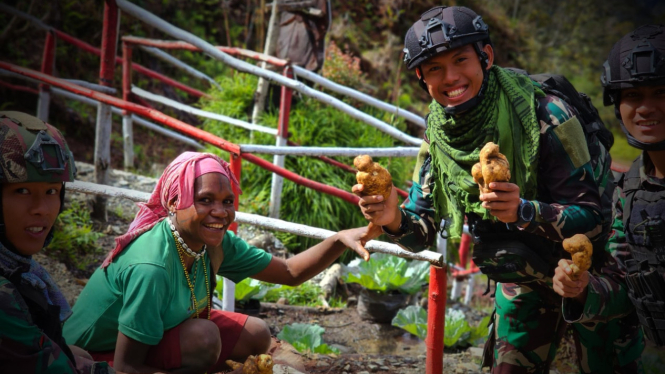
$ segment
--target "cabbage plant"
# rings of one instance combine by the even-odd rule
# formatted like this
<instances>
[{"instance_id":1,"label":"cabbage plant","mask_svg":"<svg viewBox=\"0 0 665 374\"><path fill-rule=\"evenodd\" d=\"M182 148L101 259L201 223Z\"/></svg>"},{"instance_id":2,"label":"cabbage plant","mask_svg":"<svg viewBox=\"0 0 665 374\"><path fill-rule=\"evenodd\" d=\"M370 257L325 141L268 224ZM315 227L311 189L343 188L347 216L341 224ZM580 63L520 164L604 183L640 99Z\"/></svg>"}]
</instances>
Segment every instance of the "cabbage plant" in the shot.
<instances>
[{"instance_id":1,"label":"cabbage plant","mask_svg":"<svg viewBox=\"0 0 665 374\"><path fill-rule=\"evenodd\" d=\"M444 346L451 348L463 348L475 344L480 339L486 338L489 332L488 323L491 316L486 316L475 327L469 324L463 311L448 308L446 311L444 333ZM413 305L399 311L393 320L391 325L401 328L410 333L424 340L427 334L427 312L423 307Z\"/></svg>"},{"instance_id":2,"label":"cabbage plant","mask_svg":"<svg viewBox=\"0 0 665 374\"><path fill-rule=\"evenodd\" d=\"M423 285L429 282L429 263L421 261L408 261L400 257L380 253L376 253L371 256L370 261L366 262L358 258L352 261L346 266L343 280L348 283L357 283L369 290L386 293L392 291L396 291L407 294L414 294L421 289Z\"/></svg>"},{"instance_id":3,"label":"cabbage plant","mask_svg":"<svg viewBox=\"0 0 665 374\"><path fill-rule=\"evenodd\" d=\"M324 343L323 342L322 336L325 331L323 327L317 325L298 323L284 326L284 328L277 334L277 338L285 341L292 345L297 350L302 353L314 353L327 354L332 353L339 354L339 350Z\"/></svg>"}]
</instances>

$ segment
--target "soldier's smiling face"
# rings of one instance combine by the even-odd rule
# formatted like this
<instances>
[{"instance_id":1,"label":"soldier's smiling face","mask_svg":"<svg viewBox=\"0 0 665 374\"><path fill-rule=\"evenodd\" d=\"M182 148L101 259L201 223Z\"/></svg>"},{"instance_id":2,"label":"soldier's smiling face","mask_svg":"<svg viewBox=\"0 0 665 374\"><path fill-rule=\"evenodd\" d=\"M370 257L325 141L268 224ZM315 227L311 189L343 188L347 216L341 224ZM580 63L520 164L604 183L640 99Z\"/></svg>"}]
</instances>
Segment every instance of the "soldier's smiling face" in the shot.
<instances>
[{"instance_id":1,"label":"soldier's smiling face","mask_svg":"<svg viewBox=\"0 0 665 374\"><path fill-rule=\"evenodd\" d=\"M483 70L477 53L472 45L467 45L440 53L424 62L415 70L419 80L422 76L431 96L442 106L457 106L473 98L478 94L483 82ZM493 51L491 45L486 45L483 49L488 55L489 60L488 69L493 65Z\"/></svg>"},{"instance_id":2,"label":"soldier's smiling face","mask_svg":"<svg viewBox=\"0 0 665 374\"><path fill-rule=\"evenodd\" d=\"M657 143L665 140L665 86L643 86L631 88L621 90L621 99L619 107L622 120L628 132L636 139L644 143Z\"/></svg>"},{"instance_id":3,"label":"soldier's smiling face","mask_svg":"<svg viewBox=\"0 0 665 374\"><path fill-rule=\"evenodd\" d=\"M19 253L24 256L30 256L36 254L43 248L47 236L54 224L59 212L61 203L60 192L63 187L62 183L32 182L12 183L2 185L2 212L4 220L7 240L16 247Z\"/></svg>"}]
</instances>

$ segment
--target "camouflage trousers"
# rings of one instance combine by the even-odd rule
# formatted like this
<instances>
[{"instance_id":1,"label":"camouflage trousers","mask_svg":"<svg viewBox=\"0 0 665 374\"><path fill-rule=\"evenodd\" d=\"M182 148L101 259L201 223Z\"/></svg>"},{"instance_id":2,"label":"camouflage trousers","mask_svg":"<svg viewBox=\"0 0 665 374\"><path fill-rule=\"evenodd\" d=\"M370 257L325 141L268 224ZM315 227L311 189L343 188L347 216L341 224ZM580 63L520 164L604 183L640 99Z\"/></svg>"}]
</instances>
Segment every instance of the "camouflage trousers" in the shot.
<instances>
[{"instance_id":1,"label":"camouflage trousers","mask_svg":"<svg viewBox=\"0 0 665 374\"><path fill-rule=\"evenodd\" d=\"M551 278L525 284L498 283L495 298L495 315L494 326L485 350L493 349L492 374L540 373L549 373L550 367L561 339L568 325L562 317L562 299L552 290ZM640 356L644 348L644 342L641 330L627 318L611 320L607 323L572 323L580 373L643 373Z\"/></svg>"}]
</instances>

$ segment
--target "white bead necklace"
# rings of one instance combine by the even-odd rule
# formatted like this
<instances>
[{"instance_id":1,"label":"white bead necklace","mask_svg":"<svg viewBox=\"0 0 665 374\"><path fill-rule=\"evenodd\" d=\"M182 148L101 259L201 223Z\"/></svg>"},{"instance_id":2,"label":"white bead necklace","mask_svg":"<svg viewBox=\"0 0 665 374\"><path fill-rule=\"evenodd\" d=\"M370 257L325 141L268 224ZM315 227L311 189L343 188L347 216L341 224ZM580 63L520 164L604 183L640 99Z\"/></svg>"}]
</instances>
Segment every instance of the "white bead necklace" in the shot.
<instances>
[{"instance_id":1,"label":"white bead necklace","mask_svg":"<svg viewBox=\"0 0 665 374\"><path fill-rule=\"evenodd\" d=\"M206 246L204 245L201 251L197 253L190 249L183 239L181 237L179 233L176 229L170 217L167 217L169 224L170 228L174 234L177 240L181 245L185 252L189 257L194 257L197 262L205 253L206 251Z\"/></svg>"}]
</instances>

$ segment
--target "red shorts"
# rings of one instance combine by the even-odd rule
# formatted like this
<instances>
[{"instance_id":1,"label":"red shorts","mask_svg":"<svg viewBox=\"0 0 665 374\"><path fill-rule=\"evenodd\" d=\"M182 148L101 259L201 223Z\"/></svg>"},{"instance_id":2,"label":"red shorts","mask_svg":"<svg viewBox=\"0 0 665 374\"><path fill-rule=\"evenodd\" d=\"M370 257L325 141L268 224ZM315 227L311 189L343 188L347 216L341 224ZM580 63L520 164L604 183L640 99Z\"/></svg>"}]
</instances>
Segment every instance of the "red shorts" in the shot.
<instances>
[{"instance_id":1,"label":"red shorts","mask_svg":"<svg viewBox=\"0 0 665 374\"><path fill-rule=\"evenodd\" d=\"M213 309L211 312L211 319L218 327L222 345L222 349L218 361L214 366L217 367L225 362L231 354L239 338L248 317L247 315ZM159 369L168 370L181 367L180 332L180 325L169 330L165 331L162 340L156 345L151 347L148 352L145 364ZM106 361L113 367L114 351L108 351L106 352L89 352L95 361ZM208 310L201 313L200 317L205 319Z\"/></svg>"}]
</instances>

